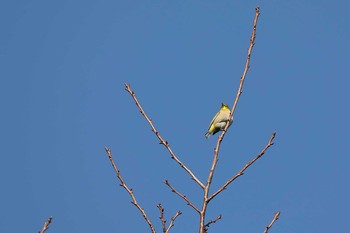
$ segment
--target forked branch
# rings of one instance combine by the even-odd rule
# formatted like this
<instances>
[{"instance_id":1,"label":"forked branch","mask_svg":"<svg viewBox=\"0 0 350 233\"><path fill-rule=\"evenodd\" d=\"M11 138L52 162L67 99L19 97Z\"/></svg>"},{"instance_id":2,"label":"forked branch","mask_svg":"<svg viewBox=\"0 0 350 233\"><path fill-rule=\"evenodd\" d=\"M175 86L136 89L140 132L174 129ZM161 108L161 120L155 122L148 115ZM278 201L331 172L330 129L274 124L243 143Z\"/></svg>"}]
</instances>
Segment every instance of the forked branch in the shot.
<instances>
[{"instance_id":1,"label":"forked branch","mask_svg":"<svg viewBox=\"0 0 350 233\"><path fill-rule=\"evenodd\" d=\"M268 233L269 230L275 222L276 221L277 221L280 215L280 211L279 211L275 213L274 217L270 223L265 229L263 233Z\"/></svg>"},{"instance_id":2,"label":"forked branch","mask_svg":"<svg viewBox=\"0 0 350 233\"><path fill-rule=\"evenodd\" d=\"M161 222L162 228L163 233L168 233L173 226L174 226L174 222L178 216L182 214L182 212L181 211L177 211L173 217L172 217L168 227L166 227L166 220L164 216L164 209L160 203L157 206L159 210L160 214L159 220L160 218Z\"/></svg>"},{"instance_id":3,"label":"forked branch","mask_svg":"<svg viewBox=\"0 0 350 233\"><path fill-rule=\"evenodd\" d=\"M185 166L175 154L170 147L169 143L165 140L162 137L155 127L151 120L146 114L135 95L134 91L131 90L130 85L125 83L125 90L131 95L140 111L140 112L145 119L146 119L149 124L151 128L153 133L157 136L160 142L160 144L164 145L170 154L172 159L173 159L190 175L193 180L195 180L198 185L203 189L204 189L204 185L203 184L194 174L190 169Z\"/></svg>"},{"instance_id":4,"label":"forked branch","mask_svg":"<svg viewBox=\"0 0 350 233\"><path fill-rule=\"evenodd\" d=\"M237 174L230 179L218 190L208 198L208 201L210 201L216 196L224 190L229 185L235 180L239 177L243 175L246 169L247 169L261 157L263 156L267 149L273 145L274 143L273 141L275 137L276 133L275 131L271 136L267 144L266 145L258 155L244 166Z\"/></svg>"},{"instance_id":5,"label":"forked branch","mask_svg":"<svg viewBox=\"0 0 350 233\"><path fill-rule=\"evenodd\" d=\"M127 191L130 196L132 200L132 204L137 207L137 208L141 213L143 217L148 224L150 228L152 233L156 233L151 221L150 220L147 216L145 210L141 207L137 201L133 192L132 189L127 186L122 177L120 171L117 167L112 156L110 149L106 147L105 149L111 163L111 164L115 171L120 182L120 186L121 186Z\"/></svg>"},{"instance_id":6,"label":"forked branch","mask_svg":"<svg viewBox=\"0 0 350 233\"><path fill-rule=\"evenodd\" d=\"M174 225L174 223L177 217L183 213L181 211L177 211L173 217L172 217L168 227L165 232L166 233L168 233L170 230Z\"/></svg>"},{"instance_id":7,"label":"forked branch","mask_svg":"<svg viewBox=\"0 0 350 233\"><path fill-rule=\"evenodd\" d=\"M152 131L157 137L162 145L164 145L170 154L171 158L177 162L203 190L204 194L203 197L203 201L201 209L197 208L187 197L179 192L171 186L167 179L165 183L173 192L179 196L200 215L200 233L206 233L210 225L221 219L221 215L205 224L205 216L209 202L224 190L235 180L244 174L244 172L264 154L268 148L274 144L273 141L275 137L276 133L272 134L268 142L261 152L243 167L236 175L231 178L224 184L217 191L210 196L209 193L215 170L218 160L221 143L230 125L228 121L222 133L218 138L214 151L213 161L205 184L202 183L187 166L185 166L172 150L169 144L160 134L155 127L151 119L146 114L138 100L133 90L131 90L130 85L125 83L125 90L131 95L141 114L146 120L150 126ZM246 61L243 73L240 79L238 90L231 110L229 120L233 119L243 88L244 83L250 66L250 60L254 45L255 45L256 31L258 21L260 14L260 9L258 6L255 10L255 17L253 23L253 27L248 48ZM121 176L120 172L117 168L113 160L110 150L105 148L113 167L117 174L117 176L121 183L120 185L127 191L132 199L132 203L137 207L150 227L152 233L156 233L151 222L145 212L137 202L133 193L132 189L127 186ZM163 233L168 233L177 217L182 214L179 210L171 219L171 221L168 227L166 227L166 221L164 215L164 210L163 208L159 203L158 208L160 212L160 217ZM280 212L277 212L272 221L265 229L264 233L267 233L279 216Z\"/></svg>"}]
</instances>

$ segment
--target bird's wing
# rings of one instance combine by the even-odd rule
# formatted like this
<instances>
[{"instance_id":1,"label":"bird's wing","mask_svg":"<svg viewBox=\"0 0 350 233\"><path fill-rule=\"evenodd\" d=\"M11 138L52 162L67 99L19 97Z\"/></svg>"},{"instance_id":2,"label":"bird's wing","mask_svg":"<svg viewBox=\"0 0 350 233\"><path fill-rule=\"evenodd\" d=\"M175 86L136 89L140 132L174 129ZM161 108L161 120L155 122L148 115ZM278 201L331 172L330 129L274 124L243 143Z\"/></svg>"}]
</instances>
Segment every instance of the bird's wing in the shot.
<instances>
[{"instance_id":1,"label":"bird's wing","mask_svg":"<svg viewBox=\"0 0 350 233\"><path fill-rule=\"evenodd\" d=\"M215 120L218 116L220 112L219 110L213 118L209 126L208 131L210 130L211 126Z\"/></svg>"}]
</instances>

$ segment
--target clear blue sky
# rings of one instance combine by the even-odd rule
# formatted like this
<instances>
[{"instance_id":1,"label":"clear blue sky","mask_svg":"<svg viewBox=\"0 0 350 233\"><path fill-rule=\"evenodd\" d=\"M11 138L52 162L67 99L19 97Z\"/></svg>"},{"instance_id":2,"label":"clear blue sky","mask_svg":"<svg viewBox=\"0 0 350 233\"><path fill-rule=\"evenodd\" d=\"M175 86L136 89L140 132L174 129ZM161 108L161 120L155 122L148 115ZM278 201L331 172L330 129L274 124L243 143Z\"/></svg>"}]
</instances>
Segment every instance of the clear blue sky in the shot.
<instances>
[{"instance_id":1,"label":"clear blue sky","mask_svg":"<svg viewBox=\"0 0 350 233\"><path fill-rule=\"evenodd\" d=\"M198 219L196 213L162 183L166 179L198 205L201 203L201 191L183 170L171 160L168 153L158 142L123 86L124 82L130 83L145 109L164 138L168 141L179 158L194 171L201 180L206 180L217 136L205 141L204 134L210 121L222 102L232 105L244 64L256 6L261 5L261 14L250 69L234 122L223 143L212 191L219 187L262 149L273 131L277 131L276 144L236 182L210 203L207 219L215 218L220 213L223 219L210 227L210 232L262 232L277 209L282 212L280 219L270 231L275 233L344 232L348 229L350 160L349 155L349 91L350 31L348 13L350 6L348 1L232 1L227 0L203 1L134 0L130 1L35 1L5 1L0 2L0 99L1 105L0 232L37 232L51 214L54 218L48 232L149 232L148 227L124 190L118 186L115 174L104 151L105 146L109 146L125 179L159 231L157 203L162 202L168 219L179 209L183 212L171 232L198 232Z\"/></svg>"}]
</instances>

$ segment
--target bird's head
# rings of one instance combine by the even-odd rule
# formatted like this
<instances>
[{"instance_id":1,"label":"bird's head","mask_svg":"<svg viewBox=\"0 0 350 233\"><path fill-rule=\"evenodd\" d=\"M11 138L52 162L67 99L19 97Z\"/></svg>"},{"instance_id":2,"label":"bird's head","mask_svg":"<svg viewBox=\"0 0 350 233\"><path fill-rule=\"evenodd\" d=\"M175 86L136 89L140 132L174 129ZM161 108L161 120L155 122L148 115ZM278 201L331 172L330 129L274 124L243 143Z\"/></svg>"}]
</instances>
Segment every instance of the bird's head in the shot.
<instances>
[{"instance_id":1,"label":"bird's head","mask_svg":"<svg viewBox=\"0 0 350 233\"><path fill-rule=\"evenodd\" d=\"M221 105L221 109L224 109L227 110L225 109L230 110L228 105L223 103Z\"/></svg>"}]
</instances>

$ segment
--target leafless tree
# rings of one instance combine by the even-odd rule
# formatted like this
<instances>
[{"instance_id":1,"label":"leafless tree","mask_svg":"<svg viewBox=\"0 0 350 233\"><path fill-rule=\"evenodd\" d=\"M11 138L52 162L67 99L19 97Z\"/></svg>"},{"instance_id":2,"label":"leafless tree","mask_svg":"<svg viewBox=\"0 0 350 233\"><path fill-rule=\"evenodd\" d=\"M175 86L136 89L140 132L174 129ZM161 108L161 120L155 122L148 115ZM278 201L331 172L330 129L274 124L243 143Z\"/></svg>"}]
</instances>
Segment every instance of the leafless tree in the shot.
<instances>
[{"instance_id":1,"label":"leafless tree","mask_svg":"<svg viewBox=\"0 0 350 233\"><path fill-rule=\"evenodd\" d=\"M129 84L125 84L125 89L132 97L142 115L150 125L151 129L162 145L166 148L169 153L171 158L192 178L203 191L202 205L198 207L185 195L172 186L168 180L165 180L165 185L169 187L171 191L184 200L199 216L199 233L207 233L210 225L215 223L222 218L220 214L216 219L206 221L206 214L209 202L219 195L223 191L234 181L238 178L243 175L246 170L254 163L263 156L266 151L274 144L274 140L276 133L272 133L264 148L254 157L245 166L229 179L217 190L210 194L210 188L212 183L213 177L218 160L220 148L221 144L230 125L228 122L218 139L214 150L213 161L209 171L207 180L204 182L197 178L193 171L183 163L171 148L168 142L161 135L150 118L148 117L137 98L135 93L131 88ZM229 119L233 118L236 109L241 95L246 76L250 67L250 60L255 42L257 25L260 13L260 9L258 6L255 10L255 17L253 23L253 27L248 50L245 67L242 75L240 81L236 96L231 110ZM152 233L156 232L154 227L151 221L148 217L145 211L137 201L132 189L128 187L115 163L110 149L106 147L105 149L119 181L121 186L126 190L132 199L132 203L138 209L149 226ZM166 226L166 221L164 217L164 207L159 203L157 206L160 213L160 217L163 233L168 233L174 224L177 217L181 215L180 211L176 212L172 218L168 226ZM278 211L269 225L265 228L264 233L267 233L268 231L279 217L280 212Z\"/></svg>"}]
</instances>

